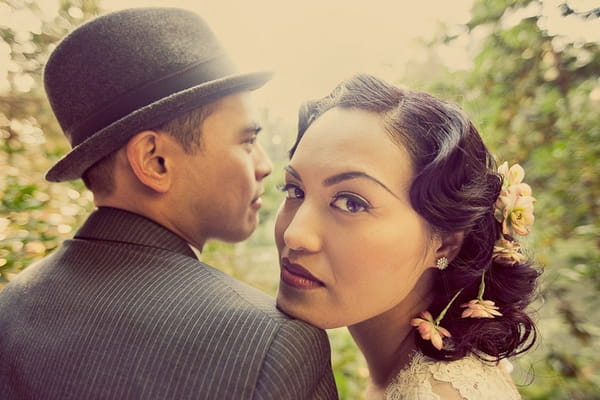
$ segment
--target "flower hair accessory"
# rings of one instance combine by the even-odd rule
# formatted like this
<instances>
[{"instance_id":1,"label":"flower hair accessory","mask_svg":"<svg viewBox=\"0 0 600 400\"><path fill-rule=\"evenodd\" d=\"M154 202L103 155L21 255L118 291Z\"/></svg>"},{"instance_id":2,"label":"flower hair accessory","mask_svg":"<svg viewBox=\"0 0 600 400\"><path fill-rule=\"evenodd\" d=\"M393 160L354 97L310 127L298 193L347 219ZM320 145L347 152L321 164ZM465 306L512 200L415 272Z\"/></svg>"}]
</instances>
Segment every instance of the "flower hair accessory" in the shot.
<instances>
[{"instance_id":1,"label":"flower hair accessory","mask_svg":"<svg viewBox=\"0 0 600 400\"><path fill-rule=\"evenodd\" d=\"M485 289L485 270L481 277L477 298L466 303L460 305L460 307L465 308L460 318L493 318L496 316L502 316L494 302L490 300L484 300L483 296Z\"/></svg>"},{"instance_id":2,"label":"flower hair accessory","mask_svg":"<svg viewBox=\"0 0 600 400\"><path fill-rule=\"evenodd\" d=\"M515 240L515 236L527 236L530 232L529 227L534 223L533 204L536 200L532 195L531 187L522 181L525 174L524 170L519 164L515 164L509 168L505 161L498 169L498 173L503 176L503 183L501 191L494 205L494 217L502 226L500 236L494 244L492 258L496 261L511 265L524 261L525 257L522 253L520 244ZM411 320L411 325L417 328L418 332L424 340L430 340L435 349L442 350L444 338L451 337L451 333L439 325L452 304L464 289L460 289L454 296L434 321L430 311L422 311L418 317ZM493 318L503 315L493 301L484 299L485 285L485 269L481 276L477 298L460 305L463 310L461 318Z\"/></svg>"},{"instance_id":3,"label":"flower hair accessory","mask_svg":"<svg viewBox=\"0 0 600 400\"><path fill-rule=\"evenodd\" d=\"M509 168L506 161L498 168L498 173L502 175L503 179L503 185L499 196L494 205L494 216L502 227L502 233L500 238L496 241L493 251L493 260L500 261L513 265L524 260L524 256L521 252L519 243L514 240L514 236L527 236L530 232L529 228L534 222L534 208L533 204L536 200L532 195L531 187L527 184L522 182L525 174L523 169L519 164L515 164Z\"/></svg>"},{"instance_id":4,"label":"flower hair accessory","mask_svg":"<svg viewBox=\"0 0 600 400\"><path fill-rule=\"evenodd\" d=\"M443 339L446 337L451 337L451 333L440 325L441 320L443 319L451 305L462 291L464 289L460 289L454 296L446 306L434 320L431 313L428 311L424 311L420 313L419 317L411 319L411 325L417 328L418 332L424 340L430 340L432 344L437 350L441 350L443 347Z\"/></svg>"}]
</instances>

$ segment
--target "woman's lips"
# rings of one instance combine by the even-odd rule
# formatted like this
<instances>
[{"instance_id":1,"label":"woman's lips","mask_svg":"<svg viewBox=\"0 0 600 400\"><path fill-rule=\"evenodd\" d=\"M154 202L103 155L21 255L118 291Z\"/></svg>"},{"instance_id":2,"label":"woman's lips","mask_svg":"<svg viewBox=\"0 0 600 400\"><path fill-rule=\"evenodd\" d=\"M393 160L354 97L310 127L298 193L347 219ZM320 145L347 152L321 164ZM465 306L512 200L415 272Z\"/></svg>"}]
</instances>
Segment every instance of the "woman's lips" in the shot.
<instances>
[{"instance_id":1,"label":"woman's lips","mask_svg":"<svg viewBox=\"0 0 600 400\"><path fill-rule=\"evenodd\" d=\"M299 264L293 264L289 262L289 259L283 257L281 265L281 280L289 286L299 289L312 289L324 286L323 282L322 282L315 277L307 270Z\"/></svg>"}]
</instances>

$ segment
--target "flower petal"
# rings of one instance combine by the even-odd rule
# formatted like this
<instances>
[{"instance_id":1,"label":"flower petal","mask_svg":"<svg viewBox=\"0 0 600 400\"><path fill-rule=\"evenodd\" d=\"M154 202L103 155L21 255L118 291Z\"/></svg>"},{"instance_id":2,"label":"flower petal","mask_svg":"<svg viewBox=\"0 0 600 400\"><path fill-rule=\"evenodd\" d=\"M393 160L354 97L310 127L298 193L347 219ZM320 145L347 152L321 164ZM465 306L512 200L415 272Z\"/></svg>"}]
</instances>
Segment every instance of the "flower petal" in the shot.
<instances>
[{"instance_id":1,"label":"flower petal","mask_svg":"<svg viewBox=\"0 0 600 400\"><path fill-rule=\"evenodd\" d=\"M508 177L509 185L513 185L521 183L524 177L525 173L523 168L518 164L514 164L509 170L508 173Z\"/></svg>"},{"instance_id":2,"label":"flower petal","mask_svg":"<svg viewBox=\"0 0 600 400\"><path fill-rule=\"evenodd\" d=\"M438 350L441 350L443 347L443 341L441 336L437 331L432 335L431 340L431 342L434 347Z\"/></svg>"}]
</instances>

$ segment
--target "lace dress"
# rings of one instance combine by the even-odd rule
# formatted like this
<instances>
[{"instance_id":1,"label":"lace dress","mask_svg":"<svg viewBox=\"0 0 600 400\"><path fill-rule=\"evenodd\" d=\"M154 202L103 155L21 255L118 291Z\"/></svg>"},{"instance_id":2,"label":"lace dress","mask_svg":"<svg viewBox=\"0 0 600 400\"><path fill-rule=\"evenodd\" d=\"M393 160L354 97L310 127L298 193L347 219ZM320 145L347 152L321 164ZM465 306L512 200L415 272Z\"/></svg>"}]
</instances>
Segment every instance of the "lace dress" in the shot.
<instances>
[{"instance_id":1,"label":"lace dress","mask_svg":"<svg viewBox=\"0 0 600 400\"><path fill-rule=\"evenodd\" d=\"M450 362L442 362L431 359L417 352L408 366L400 371L385 391L385 400L443 400L447 398L469 400L513 400L521 398L514 384L508 374L510 370L510 363L506 360L502 360L499 365L484 362L473 356Z\"/></svg>"}]
</instances>

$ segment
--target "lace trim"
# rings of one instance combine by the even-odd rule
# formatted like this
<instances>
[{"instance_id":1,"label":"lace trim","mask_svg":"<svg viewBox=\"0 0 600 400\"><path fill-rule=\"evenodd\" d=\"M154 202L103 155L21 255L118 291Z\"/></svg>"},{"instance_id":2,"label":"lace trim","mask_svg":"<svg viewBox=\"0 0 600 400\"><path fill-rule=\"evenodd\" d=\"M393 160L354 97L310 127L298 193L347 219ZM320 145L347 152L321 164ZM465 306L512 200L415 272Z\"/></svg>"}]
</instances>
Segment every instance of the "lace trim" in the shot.
<instances>
[{"instance_id":1,"label":"lace trim","mask_svg":"<svg viewBox=\"0 0 600 400\"><path fill-rule=\"evenodd\" d=\"M464 400L517 400L521 398L508 373L506 366L507 360L497 365L485 363L474 356L469 356L457 361L449 362L436 361L416 352L409 365L398 373L386 390L385 395L385 400L442 400L434 388L444 385L449 388L453 388L454 393Z\"/></svg>"}]
</instances>

